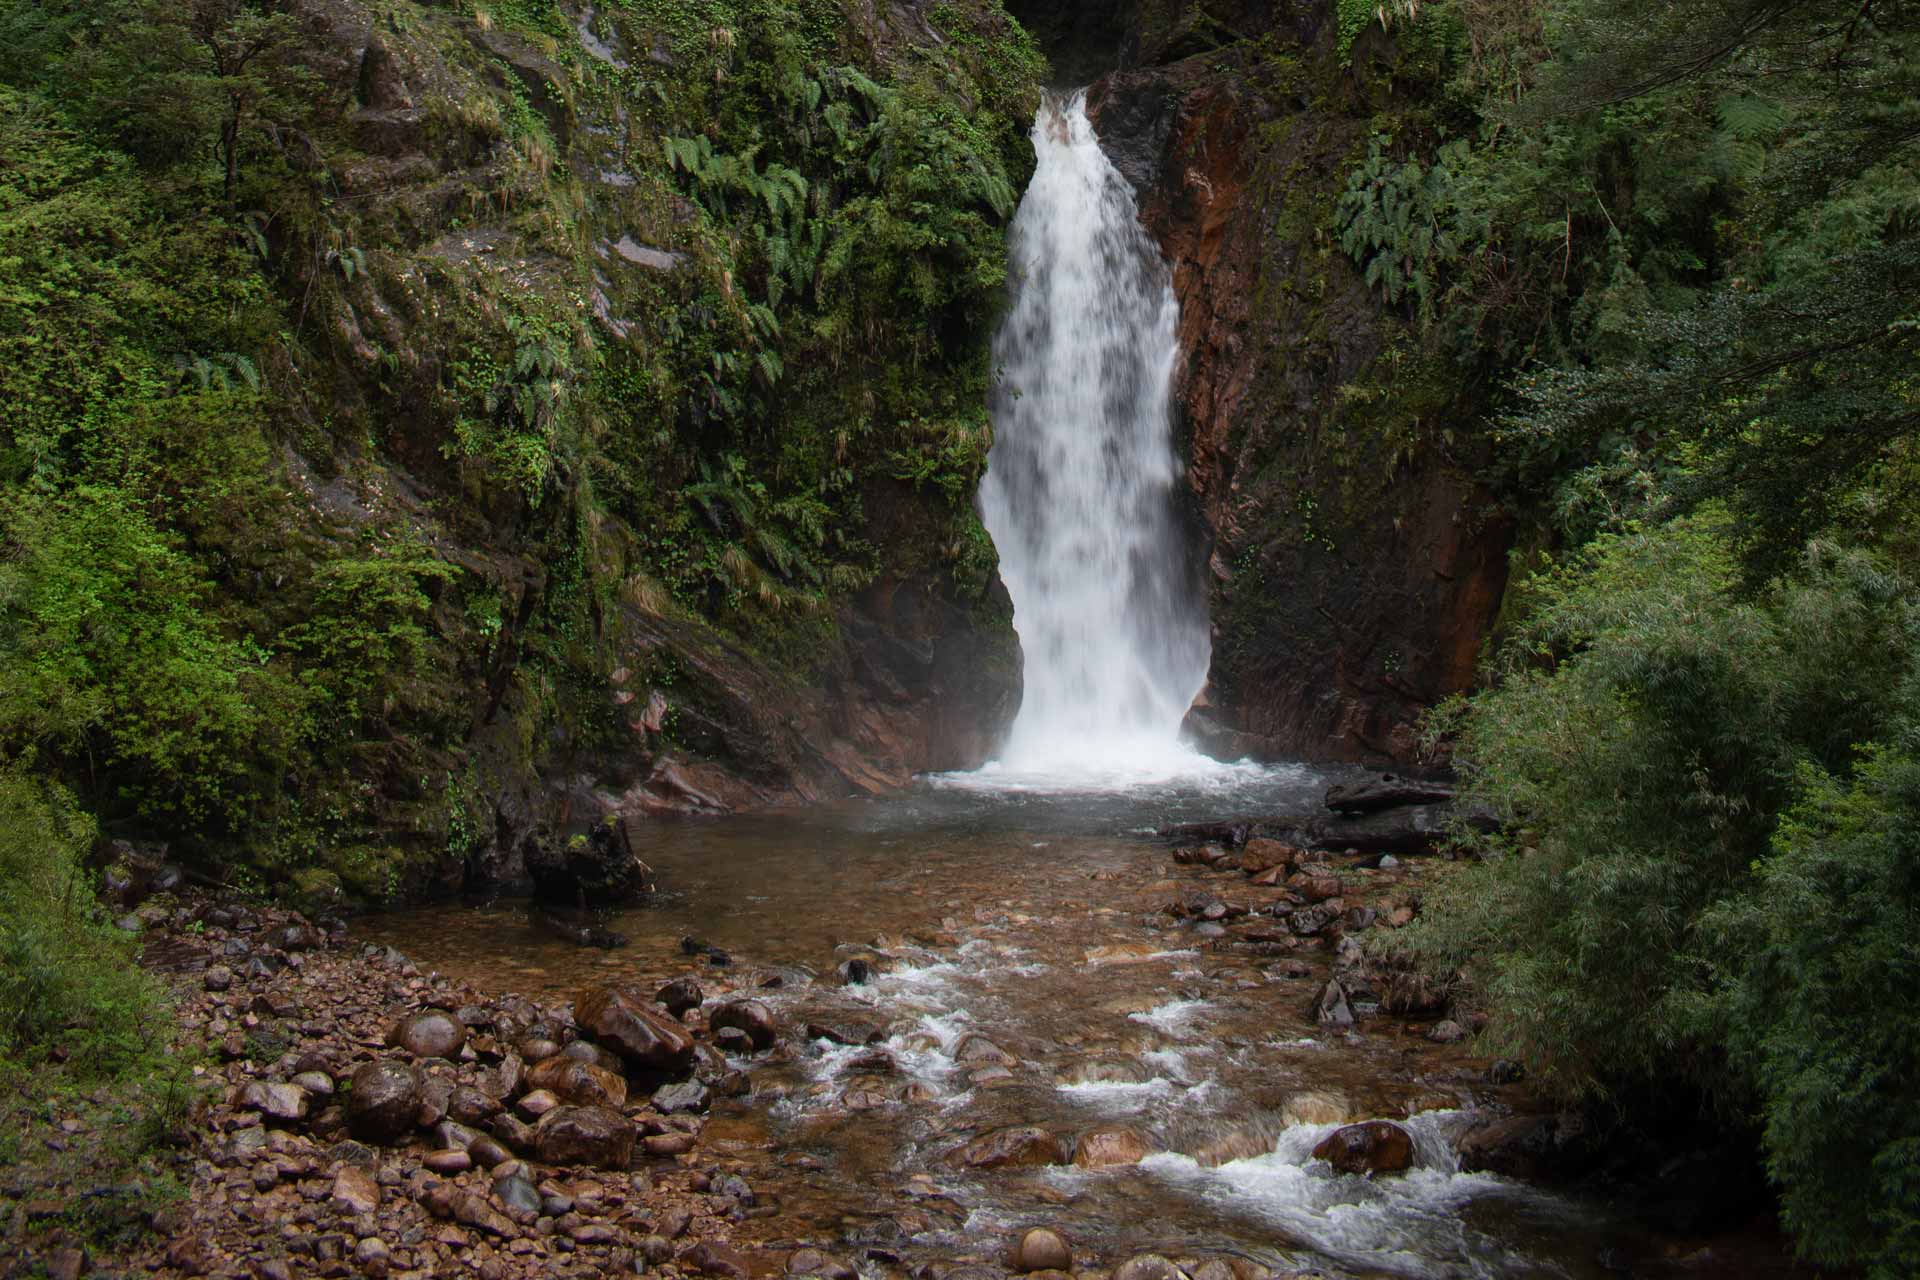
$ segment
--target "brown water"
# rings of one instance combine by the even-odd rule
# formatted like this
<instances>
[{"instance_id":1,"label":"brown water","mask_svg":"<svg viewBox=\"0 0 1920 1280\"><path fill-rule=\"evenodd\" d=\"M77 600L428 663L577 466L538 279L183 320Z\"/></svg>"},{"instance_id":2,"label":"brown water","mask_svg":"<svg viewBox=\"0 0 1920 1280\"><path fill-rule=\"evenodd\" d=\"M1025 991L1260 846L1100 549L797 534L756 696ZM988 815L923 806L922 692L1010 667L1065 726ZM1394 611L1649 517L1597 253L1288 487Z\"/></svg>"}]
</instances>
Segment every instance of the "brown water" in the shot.
<instances>
[{"instance_id":1,"label":"brown water","mask_svg":"<svg viewBox=\"0 0 1920 1280\"><path fill-rule=\"evenodd\" d=\"M1186 1257L1222 1254L1352 1276L1476 1277L1791 1274L1764 1241L1658 1241L1594 1205L1455 1168L1449 1139L1469 1107L1525 1099L1485 1083L1485 1063L1389 1019L1364 1019L1359 1035L1320 1028L1306 1011L1332 960L1324 951L1287 952L1250 918L1211 927L1172 919L1160 909L1178 892L1198 886L1256 910L1272 893L1169 861L1166 848L1142 835L1165 821L1310 809L1328 775L1283 768L1103 794L926 786L902 797L804 812L650 825L644 850L664 889L651 904L606 919L633 941L614 953L577 949L537 929L517 904L406 913L364 922L358 933L471 982L565 1001L586 981L658 982L691 970L708 988L751 987L791 1024L869 1022L885 1031L884 1056L802 1037L752 1061L753 1096L716 1104L704 1149L740 1164L781 1209L752 1225L766 1238L830 1244L879 1274L888 1262L970 1255L996 1260L1014 1228L1043 1223L1065 1230L1087 1262L1113 1262L1144 1248ZM1091 1126L1129 1124L1162 1151L1131 1168L960 1171L950 1157L971 1136L1015 1123L1044 1125L1068 1143ZM1418 1139L1415 1170L1375 1182L1333 1174L1307 1152L1340 1118L1401 1117ZM1347 872L1369 901L1389 901L1416 869ZM858 955L885 971L866 985L840 985L835 967ZM688 935L730 952L734 963L718 968L681 952ZM1310 977L1284 977L1293 959L1311 961Z\"/></svg>"}]
</instances>

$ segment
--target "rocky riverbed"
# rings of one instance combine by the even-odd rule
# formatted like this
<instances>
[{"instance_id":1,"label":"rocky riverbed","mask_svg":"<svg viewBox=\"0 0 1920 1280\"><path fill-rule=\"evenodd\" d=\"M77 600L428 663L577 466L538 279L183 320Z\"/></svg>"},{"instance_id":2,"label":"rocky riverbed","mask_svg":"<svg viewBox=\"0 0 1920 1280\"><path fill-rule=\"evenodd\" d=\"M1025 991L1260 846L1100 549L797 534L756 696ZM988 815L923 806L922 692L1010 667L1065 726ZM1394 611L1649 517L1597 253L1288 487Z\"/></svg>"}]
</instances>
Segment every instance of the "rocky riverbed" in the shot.
<instances>
[{"instance_id":1,"label":"rocky riverbed","mask_svg":"<svg viewBox=\"0 0 1920 1280\"><path fill-rule=\"evenodd\" d=\"M1171 822L1111 835L1115 815L1039 819L1031 809L946 824L940 799L899 818L862 809L859 829L791 816L664 828L649 856L668 889L647 906L597 923L631 942L602 950L513 903L334 921L174 892L139 908L145 962L176 984L183 1043L205 1045L180 1166L187 1195L152 1218L150 1236L116 1252L33 1226L35 1207L90 1192L83 1180L14 1178L16 1274L587 1276L614 1275L982 1280L1015 1272L1071 1273L1081 1280L1262 1280L1283 1276L1459 1275L1788 1274L1768 1239L1698 1240L1654 1233L1592 1202L1534 1189L1593 1161L1579 1124L1540 1107L1515 1067L1477 1051L1478 1018L1407 974L1367 958L1363 941L1407 925L1446 863L1433 857L1307 849L1273 836L1286 822Z\"/></svg>"}]
</instances>

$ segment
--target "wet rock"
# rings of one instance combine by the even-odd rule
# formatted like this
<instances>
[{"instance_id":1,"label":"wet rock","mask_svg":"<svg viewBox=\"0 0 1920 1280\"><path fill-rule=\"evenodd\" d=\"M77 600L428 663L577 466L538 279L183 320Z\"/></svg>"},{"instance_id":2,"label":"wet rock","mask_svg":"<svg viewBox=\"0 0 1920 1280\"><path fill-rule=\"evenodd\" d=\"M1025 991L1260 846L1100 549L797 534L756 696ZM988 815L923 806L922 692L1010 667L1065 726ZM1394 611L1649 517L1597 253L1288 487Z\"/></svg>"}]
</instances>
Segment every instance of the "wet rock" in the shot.
<instances>
[{"instance_id":1,"label":"wet rock","mask_svg":"<svg viewBox=\"0 0 1920 1280\"><path fill-rule=\"evenodd\" d=\"M610 1169L624 1169L630 1164L636 1133L633 1125L617 1112L597 1107L560 1107L543 1116L533 1131L533 1145L540 1162L552 1165L587 1165Z\"/></svg>"},{"instance_id":2,"label":"wet rock","mask_svg":"<svg viewBox=\"0 0 1920 1280\"><path fill-rule=\"evenodd\" d=\"M885 1039L885 1031L875 1024L849 1019L829 1022L811 1021L806 1024L806 1036L812 1040L824 1039L832 1043L845 1046L863 1046L876 1044Z\"/></svg>"},{"instance_id":3,"label":"wet rock","mask_svg":"<svg viewBox=\"0 0 1920 1280\"><path fill-rule=\"evenodd\" d=\"M1345 989L1338 980L1330 980L1317 998L1312 1012L1320 1024L1342 1029L1353 1027L1355 1020Z\"/></svg>"},{"instance_id":4,"label":"wet rock","mask_svg":"<svg viewBox=\"0 0 1920 1280\"><path fill-rule=\"evenodd\" d=\"M1454 1044L1466 1039L1468 1035L1466 1028L1456 1021L1450 1019L1442 1021L1429 1030L1426 1038L1434 1043L1445 1044Z\"/></svg>"},{"instance_id":5,"label":"wet rock","mask_svg":"<svg viewBox=\"0 0 1920 1280\"><path fill-rule=\"evenodd\" d=\"M584 913L576 916L562 914L554 910L534 908L529 914L537 927L547 933L583 948L616 949L626 946L628 941L626 935L603 927Z\"/></svg>"},{"instance_id":6,"label":"wet rock","mask_svg":"<svg viewBox=\"0 0 1920 1280\"><path fill-rule=\"evenodd\" d=\"M574 1019L591 1035L620 1054L629 1064L671 1074L684 1074L693 1064L696 1042L676 1020L654 1011L637 993L627 988L587 987L574 999Z\"/></svg>"},{"instance_id":7,"label":"wet rock","mask_svg":"<svg viewBox=\"0 0 1920 1280\"><path fill-rule=\"evenodd\" d=\"M1352 1106L1343 1095L1329 1091L1307 1090L1288 1095L1280 1110L1282 1122L1287 1125L1322 1125L1346 1123L1352 1116Z\"/></svg>"},{"instance_id":8,"label":"wet rock","mask_svg":"<svg viewBox=\"0 0 1920 1280\"><path fill-rule=\"evenodd\" d=\"M1112 1280L1188 1280L1186 1273L1170 1260L1159 1254L1146 1253L1133 1256L1119 1266L1112 1274Z\"/></svg>"},{"instance_id":9,"label":"wet rock","mask_svg":"<svg viewBox=\"0 0 1920 1280\"><path fill-rule=\"evenodd\" d=\"M1258 875L1275 869L1288 867L1301 857L1299 850L1276 840L1264 838L1255 838L1248 841L1240 852L1241 868L1250 875Z\"/></svg>"},{"instance_id":10,"label":"wet rock","mask_svg":"<svg viewBox=\"0 0 1920 1280\"><path fill-rule=\"evenodd\" d=\"M1598 1147L1578 1113L1489 1117L1475 1123L1455 1140L1463 1172L1489 1172L1528 1181L1560 1182L1581 1175L1591 1167Z\"/></svg>"},{"instance_id":11,"label":"wet rock","mask_svg":"<svg viewBox=\"0 0 1920 1280\"><path fill-rule=\"evenodd\" d=\"M1328 1161L1337 1172L1358 1175L1376 1175L1402 1172L1411 1166L1413 1155L1413 1141L1410 1133L1402 1127L1387 1121L1371 1121L1345 1126L1323 1139L1312 1151L1313 1158Z\"/></svg>"},{"instance_id":12,"label":"wet rock","mask_svg":"<svg viewBox=\"0 0 1920 1280\"><path fill-rule=\"evenodd\" d=\"M455 1058L466 1042L467 1030L452 1014L436 1009L430 1009L404 1018L389 1032L388 1043L419 1058Z\"/></svg>"},{"instance_id":13,"label":"wet rock","mask_svg":"<svg viewBox=\"0 0 1920 1280\"><path fill-rule=\"evenodd\" d=\"M1016 1240L1008 1260L1015 1271L1026 1273L1041 1271L1071 1271L1074 1259L1072 1250L1066 1238L1060 1233L1050 1228L1036 1227L1023 1232Z\"/></svg>"},{"instance_id":14,"label":"wet rock","mask_svg":"<svg viewBox=\"0 0 1920 1280\"><path fill-rule=\"evenodd\" d=\"M612 815L583 832L558 841L534 841L526 852L525 865L537 897L547 902L563 905L616 902L642 895L652 888L652 873L634 849L626 819Z\"/></svg>"},{"instance_id":15,"label":"wet rock","mask_svg":"<svg viewBox=\"0 0 1920 1280\"><path fill-rule=\"evenodd\" d=\"M392 1142L412 1130L422 1102L422 1080L418 1071L408 1063L389 1060L369 1063L357 1070L351 1079L346 1115L349 1130L356 1138L379 1143Z\"/></svg>"},{"instance_id":16,"label":"wet rock","mask_svg":"<svg viewBox=\"0 0 1920 1280\"><path fill-rule=\"evenodd\" d=\"M1286 885L1311 905L1339 897L1343 891L1342 881L1337 876L1297 872L1286 880Z\"/></svg>"},{"instance_id":17,"label":"wet rock","mask_svg":"<svg viewBox=\"0 0 1920 1280\"><path fill-rule=\"evenodd\" d=\"M1073 1163L1078 1167L1092 1169L1136 1164L1155 1150L1144 1134L1126 1125L1092 1129L1081 1135L1074 1150Z\"/></svg>"},{"instance_id":18,"label":"wet rock","mask_svg":"<svg viewBox=\"0 0 1920 1280\"><path fill-rule=\"evenodd\" d=\"M467 1148L467 1154L474 1164L485 1169L497 1168L513 1159L513 1153L504 1143L487 1134L476 1134Z\"/></svg>"},{"instance_id":19,"label":"wet rock","mask_svg":"<svg viewBox=\"0 0 1920 1280\"><path fill-rule=\"evenodd\" d=\"M1362 814L1406 806L1448 802L1455 798L1455 790L1447 785L1408 779L1389 774L1382 774L1375 778L1353 784L1337 784L1329 787L1324 798L1326 807L1340 814Z\"/></svg>"},{"instance_id":20,"label":"wet rock","mask_svg":"<svg viewBox=\"0 0 1920 1280\"><path fill-rule=\"evenodd\" d=\"M756 1050L771 1048L778 1036L777 1024L771 1008L761 1001L748 999L725 1002L713 1009L709 1015L709 1026L716 1031L725 1028L734 1028L747 1034Z\"/></svg>"},{"instance_id":21,"label":"wet rock","mask_svg":"<svg viewBox=\"0 0 1920 1280\"><path fill-rule=\"evenodd\" d=\"M969 1033L961 1037L954 1050L954 1060L972 1066L992 1066L1009 1067L1017 1064L1018 1058L979 1033Z\"/></svg>"},{"instance_id":22,"label":"wet rock","mask_svg":"<svg viewBox=\"0 0 1920 1280\"><path fill-rule=\"evenodd\" d=\"M876 964L867 957L853 957L838 966L836 973L844 985L862 985L871 981L878 970Z\"/></svg>"},{"instance_id":23,"label":"wet rock","mask_svg":"<svg viewBox=\"0 0 1920 1280\"><path fill-rule=\"evenodd\" d=\"M255 1081L244 1087L240 1099L240 1105L269 1118L290 1123L305 1119L309 1113L311 1102L310 1096L305 1089L293 1084Z\"/></svg>"},{"instance_id":24,"label":"wet rock","mask_svg":"<svg viewBox=\"0 0 1920 1280\"><path fill-rule=\"evenodd\" d=\"M532 1182L523 1175L513 1174L495 1181L491 1190L497 1203L512 1216L523 1216L529 1222L540 1215L543 1208L542 1197Z\"/></svg>"},{"instance_id":25,"label":"wet rock","mask_svg":"<svg viewBox=\"0 0 1920 1280\"><path fill-rule=\"evenodd\" d=\"M651 1105L663 1115L701 1112L708 1108L710 1095L706 1087L695 1080L663 1086L652 1095Z\"/></svg>"},{"instance_id":26,"label":"wet rock","mask_svg":"<svg viewBox=\"0 0 1920 1280\"><path fill-rule=\"evenodd\" d=\"M704 1002L705 994L699 982L691 977L681 977L665 984L656 992L655 1000L667 1008L670 1013L677 1018L683 1017L687 1012L698 1007Z\"/></svg>"},{"instance_id":27,"label":"wet rock","mask_svg":"<svg viewBox=\"0 0 1920 1280\"><path fill-rule=\"evenodd\" d=\"M623 1072L623 1063L617 1055L589 1040L576 1038L561 1049L562 1056L617 1074Z\"/></svg>"},{"instance_id":28,"label":"wet rock","mask_svg":"<svg viewBox=\"0 0 1920 1280\"><path fill-rule=\"evenodd\" d=\"M1186 1152L1202 1167L1212 1168L1235 1161L1255 1158L1269 1154L1273 1151L1273 1138L1263 1127L1255 1125L1231 1128L1212 1133Z\"/></svg>"},{"instance_id":29,"label":"wet rock","mask_svg":"<svg viewBox=\"0 0 1920 1280\"><path fill-rule=\"evenodd\" d=\"M330 1199L351 1214L359 1215L372 1214L381 1204L381 1190L375 1176L364 1168L348 1166L338 1170L330 1192Z\"/></svg>"},{"instance_id":30,"label":"wet rock","mask_svg":"<svg viewBox=\"0 0 1920 1280\"><path fill-rule=\"evenodd\" d=\"M800 1248L788 1257L785 1267L787 1274L798 1276L818 1276L825 1280L856 1280L858 1273L846 1262L814 1248Z\"/></svg>"},{"instance_id":31,"label":"wet rock","mask_svg":"<svg viewBox=\"0 0 1920 1280\"><path fill-rule=\"evenodd\" d=\"M737 1056L746 1056L755 1052L752 1037L738 1028L727 1027L721 1029L713 1035L714 1046L723 1054Z\"/></svg>"},{"instance_id":32,"label":"wet rock","mask_svg":"<svg viewBox=\"0 0 1920 1280\"><path fill-rule=\"evenodd\" d=\"M493 1117L488 1123L488 1131L501 1142L516 1150L526 1150L533 1145L533 1128L514 1115L503 1113Z\"/></svg>"},{"instance_id":33,"label":"wet rock","mask_svg":"<svg viewBox=\"0 0 1920 1280\"><path fill-rule=\"evenodd\" d=\"M624 1107L628 1096L627 1083L623 1077L605 1069L562 1054L537 1064L528 1072L527 1081L532 1088L545 1091L568 1103L585 1107L603 1107L615 1110Z\"/></svg>"},{"instance_id":34,"label":"wet rock","mask_svg":"<svg viewBox=\"0 0 1920 1280\"><path fill-rule=\"evenodd\" d=\"M328 1074L320 1071L305 1071L295 1075L290 1083L306 1091L313 1099L329 1099L335 1092L334 1082Z\"/></svg>"},{"instance_id":35,"label":"wet rock","mask_svg":"<svg viewBox=\"0 0 1920 1280\"><path fill-rule=\"evenodd\" d=\"M1048 1130L1035 1126L1017 1126L989 1132L965 1144L954 1156L959 1164L974 1168L997 1168L1042 1166L1066 1163L1067 1154L1058 1138Z\"/></svg>"},{"instance_id":36,"label":"wet rock","mask_svg":"<svg viewBox=\"0 0 1920 1280\"><path fill-rule=\"evenodd\" d=\"M641 1144L649 1157L664 1158L681 1155L693 1150L698 1140L691 1133L664 1133L647 1136Z\"/></svg>"},{"instance_id":37,"label":"wet rock","mask_svg":"<svg viewBox=\"0 0 1920 1280\"><path fill-rule=\"evenodd\" d=\"M561 1100L552 1092L542 1089L536 1089L523 1096L515 1105L519 1113L529 1120L536 1121L543 1115L561 1105Z\"/></svg>"},{"instance_id":38,"label":"wet rock","mask_svg":"<svg viewBox=\"0 0 1920 1280\"><path fill-rule=\"evenodd\" d=\"M223 992L229 990L234 980L232 971L224 965L213 965L208 968L203 977L203 988L210 992Z\"/></svg>"},{"instance_id":39,"label":"wet rock","mask_svg":"<svg viewBox=\"0 0 1920 1280\"><path fill-rule=\"evenodd\" d=\"M723 1280L748 1280L750 1273L745 1255L735 1249L710 1241L701 1241L680 1254L679 1259L683 1266L704 1275L719 1277Z\"/></svg>"},{"instance_id":40,"label":"wet rock","mask_svg":"<svg viewBox=\"0 0 1920 1280\"><path fill-rule=\"evenodd\" d=\"M443 1184L428 1189L422 1196L422 1202L429 1212L438 1217L449 1218L501 1238L514 1238L518 1233L513 1223L481 1197L451 1184Z\"/></svg>"},{"instance_id":41,"label":"wet rock","mask_svg":"<svg viewBox=\"0 0 1920 1280\"><path fill-rule=\"evenodd\" d=\"M472 1167L472 1158L465 1149L457 1148L430 1152L423 1160L423 1165L430 1171L443 1176L454 1176L467 1170Z\"/></svg>"}]
</instances>

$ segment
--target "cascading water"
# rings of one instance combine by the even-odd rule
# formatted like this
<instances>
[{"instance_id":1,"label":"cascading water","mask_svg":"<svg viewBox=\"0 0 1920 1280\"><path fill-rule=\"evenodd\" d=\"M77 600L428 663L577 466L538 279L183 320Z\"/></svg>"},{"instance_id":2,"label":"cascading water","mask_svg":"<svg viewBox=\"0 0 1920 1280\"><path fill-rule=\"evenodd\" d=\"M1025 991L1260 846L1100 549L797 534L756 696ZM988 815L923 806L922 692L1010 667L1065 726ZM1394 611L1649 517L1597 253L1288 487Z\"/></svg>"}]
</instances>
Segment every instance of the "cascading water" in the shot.
<instances>
[{"instance_id":1,"label":"cascading water","mask_svg":"<svg viewBox=\"0 0 1920 1280\"><path fill-rule=\"evenodd\" d=\"M1132 190L1102 152L1085 110L1083 93L1043 104L1032 132L1038 166L1011 228L1014 303L996 338L995 440L981 491L982 518L999 551L1025 661L1025 697L997 767L1019 773L1139 775L1189 771L1203 761L1178 741L1182 718L1205 682L1210 646L1202 587L1190 564L1175 505L1180 466L1173 450L1169 409L1177 314L1168 267L1139 223Z\"/></svg>"}]
</instances>

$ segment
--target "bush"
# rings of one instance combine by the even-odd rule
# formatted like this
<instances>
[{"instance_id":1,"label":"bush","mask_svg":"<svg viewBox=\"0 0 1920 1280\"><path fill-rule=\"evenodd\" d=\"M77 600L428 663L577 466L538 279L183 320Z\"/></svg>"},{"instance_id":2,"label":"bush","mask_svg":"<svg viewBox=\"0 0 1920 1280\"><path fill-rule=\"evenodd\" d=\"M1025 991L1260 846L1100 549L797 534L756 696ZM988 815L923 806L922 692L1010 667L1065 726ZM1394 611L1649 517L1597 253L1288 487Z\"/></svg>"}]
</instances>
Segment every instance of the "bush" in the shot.
<instances>
[{"instance_id":1,"label":"bush","mask_svg":"<svg viewBox=\"0 0 1920 1280\"><path fill-rule=\"evenodd\" d=\"M90 1075L111 1075L144 1057L164 1012L157 984L134 965L130 941L105 920L82 859L93 838L92 824L60 789L11 771L0 773L0 1073L20 1067L28 1054L56 1043L66 1051L69 1069Z\"/></svg>"},{"instance_id":2,"label":"bush","mask_svg":"<svg viewBox=\"0 0 1920 1280\"><path fill-rule=\"evenodd\" d=\"M1472 795L1504 820L1502 833L1461 837L1483 859L1448 882L1422 921L1387 945L1449 975L1494 1011L1491 1049L1523 1057L1566 1099L1677 1089L1697 1091L1732 1115L1760 1110L1772 1170L1806 1250L1827 1262L1911 1256L1920 1195L1920 1144L1913 1049L1920 1027L1905 998L1920 965L1913 932L1920 770L1908 756L1872 751L1864 768L1858 744L1886 738L1913 697L1913 618L1903 580L1870 554L1814 545L1792 575L1746 596L1725 518L1713 514L1602 538L1564 567L1526 582L1534 613L1502 650L1497 686L1452 709L1460 764Z\"/></svg>"},{"instance_id":3,"label":"bush","mask_svg":"<svg viewBox=\"0 0 1920 1280\"><path fill-rule=\"evenodd\" d=\"M1785 1216L1809 1257L1828 1263L1869 1262L1871 1275L1890 1279L1920 1274L1920 1017L1911 997L1920 975L1920 762L1910 731L1902 748L1875 748L1851 781L1810 767L1751 889L1711 918L1717 944L1737 961L1728 1000L1730 1043L1736 1065L1759 1089L1770 1173L1781 1186ZM1908 705L1920 712L1920 690Z\"/></svg>"}]
</instances>

